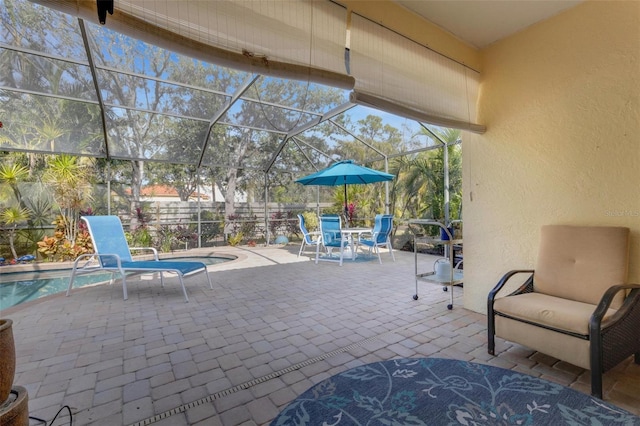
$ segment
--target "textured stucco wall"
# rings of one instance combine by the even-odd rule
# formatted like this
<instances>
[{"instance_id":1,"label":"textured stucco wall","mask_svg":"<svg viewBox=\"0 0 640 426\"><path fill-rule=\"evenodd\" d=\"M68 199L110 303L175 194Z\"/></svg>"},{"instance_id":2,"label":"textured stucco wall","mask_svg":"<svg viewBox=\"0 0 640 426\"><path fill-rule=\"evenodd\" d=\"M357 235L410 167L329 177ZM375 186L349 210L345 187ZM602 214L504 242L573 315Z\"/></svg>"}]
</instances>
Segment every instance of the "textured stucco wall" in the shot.
<instances>
[{"instance_id":1,"label":"textured stucco wall","mask_svg":"<svg viewBox=\"0 0 640 426\"><path fill-rule=\"evenodd\" d=\"M465 285L464 290L464 307L486 313L486 295L505 271L533 267L536 260L540 225L547 224L616 225L631 227L632 236L630 281L640 283L640 1L589 1L491 46L482 52L483 70L478 120L489 129L484 135L465 134L463 148Z\"/></svg>"}]
</instances>

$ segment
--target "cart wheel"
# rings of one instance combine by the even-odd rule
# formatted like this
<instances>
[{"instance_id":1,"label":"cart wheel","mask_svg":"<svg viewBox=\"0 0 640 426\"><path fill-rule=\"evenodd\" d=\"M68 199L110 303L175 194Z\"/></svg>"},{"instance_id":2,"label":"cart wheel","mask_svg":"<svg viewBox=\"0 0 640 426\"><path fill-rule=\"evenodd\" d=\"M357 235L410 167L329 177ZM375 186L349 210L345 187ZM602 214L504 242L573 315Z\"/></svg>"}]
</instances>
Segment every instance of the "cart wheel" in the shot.
<instances>
[{"instance_id":1,"label":"cart wheel","mask_svg":"<svg viewBox=\"0 0 640 426\"><path fill-rule=\"evenodd\" d=\"M448 287L444 286L443 287L443 291L446 292L448 291Z\"/></svg>"},{"instance_id":2,"label":"cart wheel","mask_svg":"<svg viewBox=\"0 0 640 426\"><path fill-rule=\"evenodd\" d=\"M413 295L413 300L418 300L418 295L416 294Z\"/></svg>"},{"instance_id":3,"label":"cart wheel","mask_svg":"<svg viewBox=\"0 0 640 426\"><path fill-rule=\"evenodd\" d=\"M452 310L453 306L452 304L448 304L447 307L448 310Z\"/></svg>"}]
</instances>

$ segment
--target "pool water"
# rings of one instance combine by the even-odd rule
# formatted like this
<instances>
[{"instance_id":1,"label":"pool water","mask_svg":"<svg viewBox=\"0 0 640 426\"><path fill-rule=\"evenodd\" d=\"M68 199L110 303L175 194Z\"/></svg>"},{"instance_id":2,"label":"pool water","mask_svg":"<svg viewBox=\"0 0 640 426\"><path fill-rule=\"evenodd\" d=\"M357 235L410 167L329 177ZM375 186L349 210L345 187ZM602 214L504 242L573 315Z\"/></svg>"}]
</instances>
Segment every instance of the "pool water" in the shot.
<instances>
[{"instance_id":1,"label":"pool water","mask_svg":"<svg viewBox=\"0 0 640 426\"><path fill-rule=\"evenodd\" d=\"M0 310L15 306L25 302L66 291L68 287L71 269L52 270L29 272L0 273ZM76 276L74 283L74 288L97 284L109 281L112 274L108 272L98 272L90 274ZM212 265L233 260L232 258L224 257L208 256L204 257L177 257L163 260L182 261L199 261L208 265ZM119 275L115 274L116 280Z\"/></svg>"}]
</instances>

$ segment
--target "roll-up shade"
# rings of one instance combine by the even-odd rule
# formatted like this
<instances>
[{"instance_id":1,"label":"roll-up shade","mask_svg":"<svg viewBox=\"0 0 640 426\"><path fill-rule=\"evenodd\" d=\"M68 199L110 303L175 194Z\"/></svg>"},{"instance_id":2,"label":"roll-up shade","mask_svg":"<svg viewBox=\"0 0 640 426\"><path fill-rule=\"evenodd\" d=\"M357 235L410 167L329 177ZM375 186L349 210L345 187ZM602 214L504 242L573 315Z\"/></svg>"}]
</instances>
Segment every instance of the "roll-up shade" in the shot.
<instances>
[{"instance_id":1,"label":"roll-up shade","mask_svg":"<svg viewBox=\"0 0 640 426\"><path fill-rule=\"evenodd\" d=\"M346 89L354 88L354 79L346 74L344 62L344 46L346 35L346 9L334 3L309 0L225 0L203 1L161 0L123 0L115 2L114 15L107 15L106 26L122 33L164 48L205 61L254 73L319 83ZM42 4L93 22L98 22L96 1L58 0L33 0Z\"/></svg>"},{"instance_id":2,"label":"roll-up shade","mask_svg":"<svg viewBox=\"0 0 640 426\"><path fill-rule=\"evenodd\" d=\"M350 70L356 81L354 93L350 99L354 102L378 108L392 113L443 126L468 130L482 134L486 128L476 123L476 105L479 83L479 73L361 16L354 13L351 18L350 45Z\"/></svg>"},{"instance_id":3,"label":"roll-up shade","mask_svg":"<svg viewBox=\"0 0 640 426\"><path fill-rule=\"evenodd\" d=\"M307 0L228 0L196 1L170 0L117 0L113 15L107 15L106 26L127 35L206 62L267 76L314 82L344 89L353 89L352 101L424 122L481 133L486 129L475 120L480 77L478 72L355 13L348 18L346 8L329 1ZM62 0L31 0L96 23L98 19L96 1ZM350 58L345 64L345 46L348 42ZM351 27L347 37L347 21Z\"/></svg>"}]
</instances>

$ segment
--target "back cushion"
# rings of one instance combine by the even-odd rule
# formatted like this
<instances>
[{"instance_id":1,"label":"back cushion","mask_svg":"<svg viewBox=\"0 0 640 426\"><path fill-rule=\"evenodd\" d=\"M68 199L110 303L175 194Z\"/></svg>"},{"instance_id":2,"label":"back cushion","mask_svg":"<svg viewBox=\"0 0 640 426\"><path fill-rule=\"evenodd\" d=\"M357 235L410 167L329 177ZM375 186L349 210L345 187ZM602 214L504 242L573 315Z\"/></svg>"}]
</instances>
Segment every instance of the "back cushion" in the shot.
<instances>
[{"instance_id":1,"label":"back cushion","mask_svg":"<svg viewBox=\"0 0 640 426\"><path fill-rule=\"evenodd\" d=\"M628 267L629 243L629 229L625 227L546 225L541 228L540 245L534 279L534 287L536 292L592 304L597 304L606 290L613 285L626 283ZM624 298L624 292L619 292L611 306L618 309Z\"/></svg>"}]
</instances>

